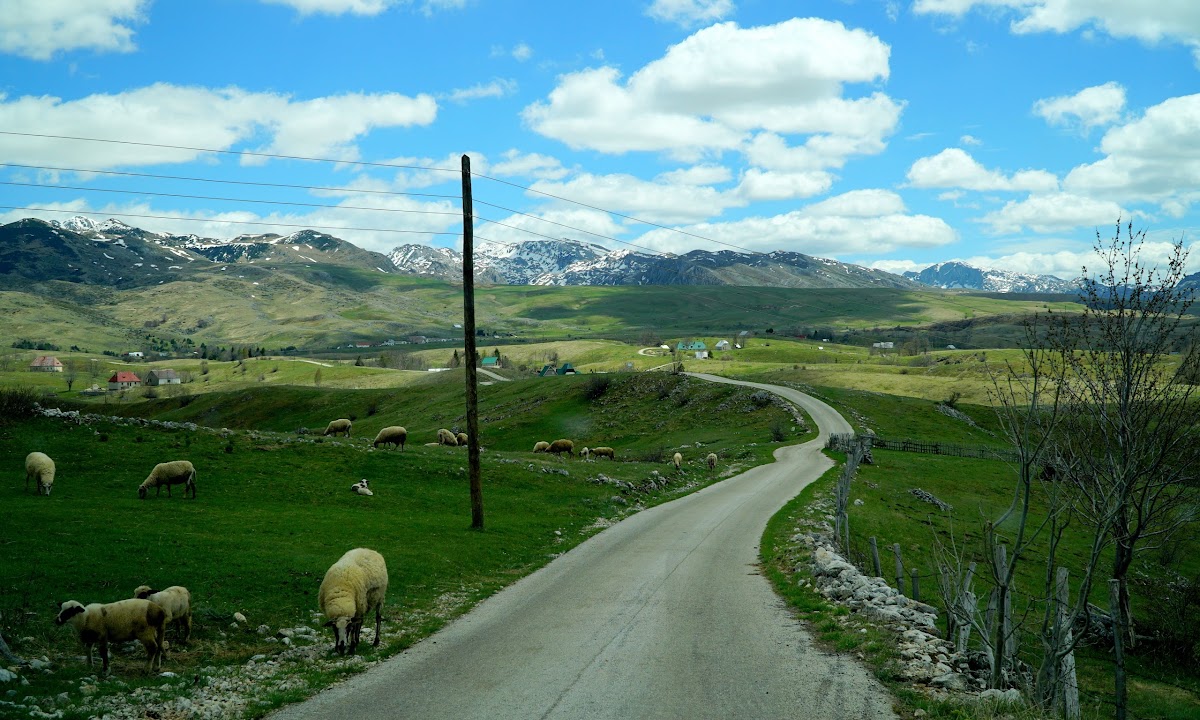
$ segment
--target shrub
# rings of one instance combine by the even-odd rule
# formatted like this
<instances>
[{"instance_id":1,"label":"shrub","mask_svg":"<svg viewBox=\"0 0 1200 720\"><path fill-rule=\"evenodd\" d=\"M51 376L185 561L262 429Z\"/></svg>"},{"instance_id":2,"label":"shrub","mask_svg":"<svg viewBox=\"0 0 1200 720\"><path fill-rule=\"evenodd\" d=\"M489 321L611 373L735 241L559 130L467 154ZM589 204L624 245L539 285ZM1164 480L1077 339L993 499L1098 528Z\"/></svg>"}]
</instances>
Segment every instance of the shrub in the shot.
<instances>
[{"instance_id":1,"label":"shrub","mask_svg":"<svg viewBox=\"0 0 1200 720\"><path fill-rule=\"evenodd\" d=\"M783 420L777 419L772 422L770 427L771 439L777 442L783 442L787 437L787 433Z\"/></svg>"},{"instance_id":2,"label":"shrub","mask_svg":"<svg viewBox=\"0 0 1200 720\"><path fill-rule=\"evenodd\" d=\"M759 390L753 393L750 398L752 403L759 408L764 408L770 405L773 400L772 394L766 391Z\"/></svg>"},{"instance_id":3,"label":"shrub","mask_svg":"<svg viewBox=\"0 0 1200 720\"><path fill-rule=\"evenodd\" d=\"M378 402L373 400L369 402L366 410L366 414L368 417L377 414L378 410Z\"/></svg>"},{"instance_id":4,"label":"shrub","mask_svg":"<svg viewBox=\"0 0 1200 720\"><path fill-rule=\"evenodd\" d=\"M20 387L18 388L6 388L0 389L0 424L15 420L29 418L37 415L37 394L32 387Z\"/></svg>"},{"instance_id":5,"label":"shrub","mask_svg":"<svg viewBox=\"0 0 1200 720\"><path fill-rule=\"evenodd\" d=\"M606 375L598 375L590 378L584 387L584 396L590 400L595 400L605 395L611 385L612 379Z\"/></svg>"}]
</instances>

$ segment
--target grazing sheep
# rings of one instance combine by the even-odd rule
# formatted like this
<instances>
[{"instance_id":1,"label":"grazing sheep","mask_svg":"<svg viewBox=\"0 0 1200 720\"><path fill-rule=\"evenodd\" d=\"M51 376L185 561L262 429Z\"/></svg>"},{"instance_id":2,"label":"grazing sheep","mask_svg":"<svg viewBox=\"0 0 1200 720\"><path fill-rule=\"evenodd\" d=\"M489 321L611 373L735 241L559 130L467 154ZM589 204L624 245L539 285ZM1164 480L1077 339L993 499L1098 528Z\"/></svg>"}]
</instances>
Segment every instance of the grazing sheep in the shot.
<instances>
[{"instance_id":1,"label":"grazing sheep","mask_svg":"<svg viewBox=\"0 0 1200 720\"><path fill-rule=\"evenodd\" d=\"M547 452L550 446L550 443L545 441L539 441L535 443L532 453L542 453Z\"/></svg>"},{"instance_id":2,"label":"grazing sheep","mask_svg":"<svg viewBox=\"0 0 1200 720\"><path fill-rule=\"evenodd\" d=\"M332 436L343 435L348 438L351 436L352 422L350 419L342 418L330 422L322 434L324 436Z\"/></svg>"},{"instance_id":3,"label":"grazing sheep","mask_svg":"<svg viewBox=\"0 0 1200 720\"><path fill-rule=\"evenodd\" d=\"M190 461L180 460L157 464L147 478L138 488L139 498L145 499L148 489L152 487L156 489L156 497L160 494L162 486L167 486L169 498L171 495L171 486L175 484L184 484L184 495L186 499L189 489L194 500L196 496L195 482L197 474L195 469Z\"/></svg>"},{"instance_id":4,"label":"grazing sheep","mask_svg":"<svg viewBox=\"0 0 1200 720\"><path fill-rule=\"evenodd\" d=\"M405 428L401 426L389 426L380 430L373 442L373 447L377 447L380 445L395 445L401 450L403 450L407 437L407 432Z\"/></svg>"},{"instance_id":5,"label":"grazing sheep","mask_svg":"<svg viewBox=\"0 0 1200 720\"><path fill-rule=\"evenodd\" d=\"M329 619L325 624L333 629L335 640L335 649L338 654L354 653L358 643L363 619L374 609L376 626L373 645L378 647L381 637L381 611L388 584L386 564L382 556L375 551L364 548L356 548L347 552L328 569L320 586L318 599L321 612Z\"/></svg>"},{"instance_id":6,"label":"grazing sheep","mask_svg":"<svg viewBox=\"0 0 1200 720\"><path fill-rule=\"evenodd\" d=\"M53 485L55 473L55 466L53 460L45 454L40 452L32 452L26 456L25 462L26 474L25 488L27 491L30 480L35 480L35 492L40 495L44 489L46 495L49 496Z\"/></svg>"},{"instance_id":7,"label":"grazing sheep","mask_svg":"<svg viewBox=\"0 0 1200 720\"><path fill-rule=\"evenodd\" d=\"M579 453L579 457L584 460L590 459L591 451L586 445Z\"/></svg>"},{"instance_id":8,"label":"grazing sheep","mask_svg":"<svg viewBox=\"0 0 1200 720\"><path fill-rule=\"evenodd\" d=\"M129 599L107 604L93 603L85 606L73 600L62 603L55 621L58 626L69 622L75 627L81 641L87 650L89 666L93 665L92 645L99 644L104 674L109 672L108 644L112 642L140 641L148 654L146 672L152 672L156 664L161 669L166 611L158 604L145 599Z\"/></svg>"},{"instance_id":9,"label":"grazing sheep","mask_svg":"<svg viewBox=\"0 0 1200 720\"><path fill-rule=\"evenodd\" d=\"M605 446L591 448L590 453L597 458L606 457L611 460L615 460L615 452L613 448Z\"/></svg>"},{"instance_id":10,"label":"grazing sheep","mask_svg":"<svg viewBox=\"0 0 1200 720\"><path fill-rule=\"evenodd\" d=\"M456 440L459 446L464 446L464 447L468 445L468 435L464 432L459 432L456 436Z\"/></svg>"},{"instance_id":11,"label":"grazing sheep","mask_svg":"<svg viewBox=\"0 0 1200 720\"><path fill-rule=\"evenodd\" d=\"M438 430L437 435L439 445L458 446L458 441L456 435L449 430L444 428Z\"/></svg>"},{"instance_id":12,"label":"grazing sheep","mask_svg":"<svg viewBox=\"0 0 1200 720\"><path fill-rule=\"evenodd\" d=\"M135 598L148 600L162 607L166 614L163 627L174 624L177 637L186 642L190 639L192 628L191 596L189 590L182 586L171 586L156 592L150 586L142 585L135 589Z\"/></svg>"},{"instance_id":13,"label":"grazing sheep","mask_svg":"<svg viewBox=\"0 0 1200 720\"><path fill-rule=\"evenodd\" d=\"M672 462L677 472L681 469L682 457L681 453L675 452L672 458Z\"/></svg>"},{"instance_id":14,"label":"grazing sheep","mask_svg":"<svg viewBox=\"0 0 1200 720\"><path fill-rule=\"evenodd\" d=\"M707 465L709 470L712 471L715 469L718 457L715 453L709 453L706 459Z\"/></svg>"},{"instance_id":15,"label":"grazing sheep","mask_svg":"<svg viewBox=\"0 0 1200 720\"><path fill-rule=\"evenodd\" d=\"M565 451L569 456L573 456L574 452L573 450L574 446L572 441L568 439L559 439L552 442L547 449L547 453L556 454L556 455Z\"/></svg>"}]
</instances>

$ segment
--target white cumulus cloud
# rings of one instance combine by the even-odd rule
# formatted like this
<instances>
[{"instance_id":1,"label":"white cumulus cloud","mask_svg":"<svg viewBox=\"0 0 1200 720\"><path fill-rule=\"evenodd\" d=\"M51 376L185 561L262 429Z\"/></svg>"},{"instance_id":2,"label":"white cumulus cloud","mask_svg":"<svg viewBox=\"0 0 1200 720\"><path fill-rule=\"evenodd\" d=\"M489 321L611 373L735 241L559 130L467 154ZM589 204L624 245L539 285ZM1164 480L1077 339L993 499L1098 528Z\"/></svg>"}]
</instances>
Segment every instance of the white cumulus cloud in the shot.
<instances>
[{"instance_id":1,"label":"white cumulus cloud","mask_svg":"<svg viewBox=\"0 0 1200 720\"><path fill-rule=\"evenodd\" d=\"M646 10L646 14L655 19L680 25L684 27L692 27L724 19L732 15L736 8L732 0L654 0Z\"/></svg>"},{"instance_id":2,"label":"white cumulus cloud","mask_svg":"<svg viewBox=\"0 0 1200 720\"><path fill-rule=\"evenodd\" d=\"M1051 173L1041 170L1022 170L1008 176L999 171L987 169L968 153L958 148L947 148L937 155L921 158L914 162L907 174L908 181L913 187L928 188L956 188L979 191L1048 191L1058 189L1058 179Z\"/></svg>"},{"instance_id":3,"label":"white cumulus cloud","mask_svg":"<svg viewBox=\"0 0 1200 720\"><path fill-rule=\"evenodd\" d=\"M457 104L464 104L473 100L489 98L500 98L513 94L517 89L517 82L511 79L497 78L488 83L480 83L467 88L455 89L445 96L446 99Z\"/></svg>"},{"instance_id":4,"label":"white cumulus cloud","mask_svg":"<svg viewBox=\"0 0 1200 720\"><path fill-rule=\"evenodd\" d=\"M90 0L84 3L67 2L62 0L5 0L0 13L0 51L37 60L49 60L55 53L74 50L92 50L100 52L131 52L136 48L133 41L134 25L145 21L149 0Z\"/></svg>"},{"instance_id":5,"label":"white cumulus cloud","mask_svg":"<svg viewBox=\"0 0 1200 720\"><path fill-rule=\"evenodd\" d=\"M1060 96L1038 100L1033 107L1034 113L1043 118L1051 125L1062 126L1078 125L1085 132L1093 127L1108 125L1118 120L1126 102L1126 93L1124 87L1114 81L1102 85L1086 88L1071 96Z\"/></svg>"},{"instance_id":6,"label":"white cumulus cloud","mask_svg":"<svg viewBox=\"0 0 1200 720\"><path fill-rule=\"evenodd\" d=\"M1060 192L1035 195L1021 201L1011 201L1000 209L987 214L980 220L997 233L1016 233L1026 229L1040 233L1047 233L1083 227L1099 227L1114 223L1117 219L1130 217L1130 213L1114 202Z\"/></svg>"},{"instance_id":7,"label":"white cumulus cloud","mask_svg":"<svg viewBox=\"0 0 1200 720\"><path fill-rule=\"evenodd\" d=\"M868 32L817 18L796 19L769 26L742 28L731 21L702 29L669 49L666 54L625 78L615 67L593 68L564 75L547 98L524 109L523 118L534 131L578 149L592 149L604 152L659 151L690 159L727 150L753 149L756 134L768 134L784 146L797 144L788 135L806 136L802 158L789 166L769 169L806 170L840 165L848 154L880 152L897 124L902 105L879 91L861 99L843 96L845 84L882 82L888 78L890 47Z\"/></svg>"},{"instance_id":8,"label":"white cumulus cloud","mask_svg":"<svg viewBox=\"0 0 1200 720\"><path fill-rule=\"evenodd\" d=\"M249 92L238 88L214 89L161 83L114 94L95 94L72 100L48 96L0 97L0 127L19 132L86 137L219 150L235 149L240 143L267 135L269 140L260 150L271 153L353 159L359 155L353 141L376 128L427 125L435 121L437 102L427 95L412 97L391 93L371 95L351 94L302 100L276 93ZM100 169L186 162L206 154L198 150L10 136L0 136L0 156L23 164L54 165Z\"/></svg>"}]
</instances>

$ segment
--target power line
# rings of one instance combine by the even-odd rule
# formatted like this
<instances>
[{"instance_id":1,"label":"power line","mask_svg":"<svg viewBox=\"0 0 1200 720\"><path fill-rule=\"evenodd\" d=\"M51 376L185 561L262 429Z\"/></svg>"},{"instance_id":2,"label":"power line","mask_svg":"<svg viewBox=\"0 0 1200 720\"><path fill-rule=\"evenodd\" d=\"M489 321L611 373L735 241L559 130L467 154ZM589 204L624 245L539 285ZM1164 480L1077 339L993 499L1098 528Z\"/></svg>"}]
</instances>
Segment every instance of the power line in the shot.
<instances>
[{"instance_id":1,"label":"power line","mask_svg":"<svg viewBox=\"0 0 1200 720\"><path fill-rule=\"evenodd\" d=\"M138 218L159 219L175 221L215 223L221 224L329 230L344 230L401 234L446 235L459 236L459 232L372 228L333 226L324 226L270 222L263 222L199 218L118 212L102 212L78 210L68 210L37 207L0 205L0 209L27 211L61 213L77 215L134 217Z\"/></svg>"},{"instance_id":2,"label":"power line","mask_svg":"<svg viewBox=\"0 0 1200 720\"><path fill-rule=\"evenodd\" d=\"M8 181L0 181L0 185L46 188L60 190L76 190L86 192L96 192L176 198L199 199L217 201L264 204L334 209L340 209L420 214L461 216L461 212L404 209L369 207L298 202L294 201L279 201L208 196L135 190L125 190L64 185L54 185Z\"/></svg>"},{"instance_id":3,"label":"power line","mask_svg":"<svg viewBox=\"0 0 1200 720\"><path fill-rule=\"evenodd\" d=\"M0 162L0 167L8 167L65 172L88 173L106 175L190 181L249 186L312 190L320 191L439 198L444 199L461 200L461 195L407 192L331 186L315 186L255 181L242 181L195 177L119 171L71 168L33 165Z\"/></svg>"},{"instance_id":4,"label":"power line","mask_svg":"<svg viewBox=\"0 0 1200 720\"><path fill-rule=\"evenodd\" d=\"M0 135L83 141L135 146L185 150L200 152L241 156L296 160L377 167L443 172L460 173L460 169L455 169L401 164L312 157L247 151L242 151L153 143L111 139L9 131L0 131Z\"/></svg>"}]
</instances>

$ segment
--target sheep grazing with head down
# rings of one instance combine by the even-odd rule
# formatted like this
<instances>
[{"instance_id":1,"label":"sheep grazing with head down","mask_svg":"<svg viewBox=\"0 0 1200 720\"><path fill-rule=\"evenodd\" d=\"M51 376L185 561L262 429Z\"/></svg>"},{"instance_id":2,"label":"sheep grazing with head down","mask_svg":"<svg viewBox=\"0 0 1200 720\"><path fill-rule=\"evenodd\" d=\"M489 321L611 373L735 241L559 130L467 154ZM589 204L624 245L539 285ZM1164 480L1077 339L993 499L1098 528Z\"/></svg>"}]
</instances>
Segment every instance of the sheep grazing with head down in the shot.
<instances>
[{"instance_id":1,"label":"sheep grazing with head down","mask_svg":"<svg viewBox=\"0 0 1200 720\"><path fill-rule=\"evenodd\" d=\"M460 432L456 434L456 440L459 446L467 447L468 443L468 435L464 432Z\"/></svg>"},{"instance_id":2,"label":"sheep grazing with head down","mask_svg":"<svg viewBox=\"0 0 1200 720\"><path fill-rule=\"evenodd\" d=\"M378 647L381 637L382 610L388 583L387 567L383 557L376 551L364 548L356 548L347 552L328 569L320 586L318 598L320 610L329 619L325 624L333 629L335 641L335 649L338 654L354 653L358 644L363 621L373 610L375 614L375 632L373 645Z\"/></svg>"},{"instance_id":3,"label":"sheep grazing with head down","mask_svg":"<svg viewBox=\"0 0 1200 720\"><path fill-rule=\"evenodd\" d=\"M555 454L557 455L564 452L570 456L574 456L574 445L572 440L566 439L559 439L552 442L547 449L547 453Z\"/></svg>"},{"instance_id":4,"label":"sheep grazing with head down","mask_svg":"<svg viewBox=\"0 0 1200 720\"><path fill-rule=\"evenodd\" d=\"M49 496L54 482L55 474L55 465L52 459L44 453L38 452L30 452L25 459L26 478L25 487L27 491L30 480L34 480L36 493Z\"/></svg>"},{"instance_id":5,"label":"sheep grazing with head down","mask_svg":"<svg viewBox=\"0 0 1200 720\"><path fill-rule=\"evenodd\" d=\"M147 479L139 486L138 491L139 498L145 499L150 488L156 488L156 497L160 494L162 485L168 487L168 495L171 496L171 486L178 484L184 484L184 497L186 498L190 490L193 500L196 496L195 482L197 474L195 469L191 462L183 460L161 463L154 467Z\"/></svg>"},{"instance_id":6,"label":"sheep grazing with head down","mask_svg":"<svg viewBox=\"0 0 1200 720\"><path fill-rule=\"evenodd\" d=\"M682 459L683 459L681 453L675 452L672 458L672 462L674 466L676 471L678 471L681 469Z\"/></svg>"},{"instance_id":7,"label":"sheep grazing with head down","mask_svg":"<svg viewBox=\"0 0 1200 720\"><path fill-rule=\"evenodd\" d=\"M325 430L322 434L324 436L334 436L343 435L348 438L351 436L352 426L352 422L350 419L342 418L330 422Z\"/></svg>"},{"instance_id":8,"label":"sheep grazing with head down","mask_svg":"<svg viewBox=\"0 0 1200 720\"><path fill-rule=\"evenodd\" d=\"M591 448L590 454L597 458L607 457L611 460L615 460L615 451L613 448L605 446Z\"/></svg>"},{"instance_id":9,"label":"sheep grazing with head down","mask_svg":"<svg viewBox=\"0 0 1200 720\"><path fill-rule=\"evenodd\" d=\"M456 435L449 430L444 428L438 430L437 434L438 444L440 445L457 446L458 442Z\"/></svg>"},{"instance_id":10,"label":"sheep grazing with head down","mask_svg":"<svg viewBox=\"0 0 1200 720\"><path fill-rule=\"evenodd\" d=\"M709 453L706 459L707 465L710 472L715 469L718 458L715 453Z\"/></svg>"},{"instance_id":11,"label":"sheep grazing with head down","mask_svg":"<svg viewBox=\"0 0 1200 720\"><path fill-rule=\"evenodd\" d=\"M535 453L542 453L547 452L550 446L550 443L545 441L539 441L535 443L532 452Z\"/></svg>"},{"instance_id":12,"label":"sheep grazing with head down","mask_svg":"<svg viewBox=\"0 0 1200 720\"><path fill-rule=\"evenodd\" d=\"M184 586L171 586L159 591L154 591L149 585L142 585L135 589L135 598L148 600L161 606L166 614L164 626L174 625L176 630L176 636L183 641L189 641L192 629L191 592Z\"/></svg>"},{"instance_id":13,"label":"sheep grazing with head down","mask_svg":"<svg viewBox=\"0 0 1200 720\"><path fill-rule=\"evenodd\" d=\"M159 604L143 599L128 599L108 604L93 603L85 606L74 600L63 602L55 621L58 626L70 622L78 633L80 640L86 648L89 666L93 665L93 646L98 644L105 674L109 671L108 646L110 642L116 643L136 640L141 642L148 656L146 671L151 673L156 665L161 668L166 612Z\"/></svg>"},{"instance_id":14,"label":"sheep grazing with head down","mask_svg":"<svg viewBox=\"0 0 1200 720\"><path fill-rule=\"evenodd\" d=\"M373 447L377 447L380 445L394 445L403 451L407 436L407 432L405 428L401 426L389 426L380 430L373 442Z\"/></svg>"}]
</instances>

